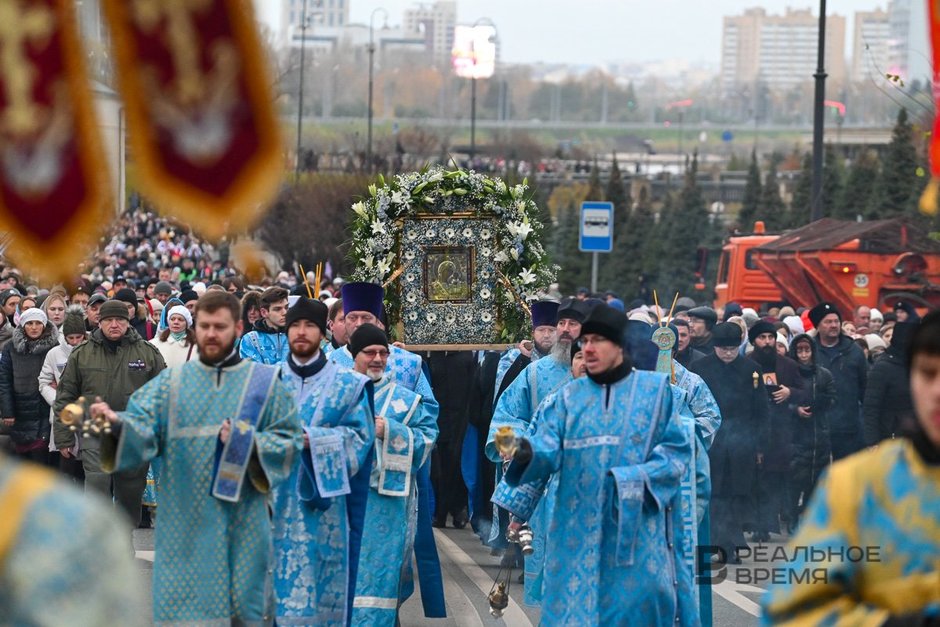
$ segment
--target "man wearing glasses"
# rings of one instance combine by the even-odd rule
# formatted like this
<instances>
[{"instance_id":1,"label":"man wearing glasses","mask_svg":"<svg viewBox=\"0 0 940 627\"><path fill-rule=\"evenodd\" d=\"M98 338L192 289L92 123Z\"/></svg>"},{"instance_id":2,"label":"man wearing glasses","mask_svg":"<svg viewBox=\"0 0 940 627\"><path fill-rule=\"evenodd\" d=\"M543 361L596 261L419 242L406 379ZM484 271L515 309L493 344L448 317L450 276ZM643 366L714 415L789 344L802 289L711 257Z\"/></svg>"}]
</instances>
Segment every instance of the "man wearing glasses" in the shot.
<instances>
[{"instance_id":1,"label":"man wearing glasses","mask_svg":"<svg viewBox=\"0 0 940 627\"><path fill-rule=\"evenodd\" d=\"M359 571L351 624L396 624L406 563L410 565L414 539L412 531L416 525L417 473L430 455L438 434L438 427L434 416L428 413L421 403L421 396L397 384L385 374L390 352L385 332L373 325L363 323L351 337L348 346L354 358L356 372L368 376L375 386L375 446L376 462L372 468L361 554L362 567Z\"/></svg>"},{"instance_id":2,"label":"man wearing glasses","mask_svg":"<svg viewBox=\"0 0 940 627\"><path fill-rule=\"evenodd\" d=\"M743 523L755 524L757 512L755 497L757 489L758 468L763 464L763 454L768 448L769 427L768 398L760 366L753 360L740 356L739 350L742 340L742 330L737 324L727 322L716 325L712 333L714 353L691 364L689 370L703 378L717 401L723 420L709 452L711 467L712 493L710 512L712 522L711 539L713 545L722 548L718 555L719 560L740 563L735 548L748 546L743 534Z\"/></svg>"}]
</instances>

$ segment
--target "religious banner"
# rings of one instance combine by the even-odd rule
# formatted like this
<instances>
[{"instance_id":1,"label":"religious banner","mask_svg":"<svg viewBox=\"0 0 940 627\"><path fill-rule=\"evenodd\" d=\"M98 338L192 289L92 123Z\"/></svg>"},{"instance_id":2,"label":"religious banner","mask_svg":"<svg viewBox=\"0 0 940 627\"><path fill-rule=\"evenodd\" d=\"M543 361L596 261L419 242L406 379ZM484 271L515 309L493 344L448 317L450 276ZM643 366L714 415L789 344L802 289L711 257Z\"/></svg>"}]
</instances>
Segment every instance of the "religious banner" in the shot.
<instances>
[{"instance_id":1,"label":"religious banner","mask_svg":"<svg viewBox=\"0 0 940 627\"><path fill-rule=\"evenodd\" d=\"M252 226L275 194L283 169L282 148L274 106L274 98L251 7L245 0L102 0L112 38L121 95L125 99L130 141L142 191L166 214L189 224L210 239Z\"/></svg>"},{"instance_id":2,"label":"religious banner","mask_svg":"<svg viewBox=\"0 0 940 627\"><path fill-rule=\"evenodd\" d=\"M923 213L933 216L937 214L940 197L940 156L940 115L934 115L933 128L929 153L931 179L920 200L920 208ZM940 106L940 0L928 0L929 26L932 49L933 89L934 102Z\"/></svg>"},{"instance_id":3,"label":"religious banner","mask_svg":"<svg viewBox=\"0 0 940 627\"><path fill-rule=\"evenodd\" d=\"M100 230L107 224L108 184L106 170L100 166L105 159L98 135L74 13L75 2L67 0L1 0L0 5L0 230L9 233L9 244L4 254L40 279L51 282L69 280L74 269L93 247Z\"/></svg>"},{"instance_id":4,"label":"religious banner","mask_svg":"<svg viewBox=\"0 0 940 627\"><path fill-rule=\"evenodd\" d=\"M557 267L551 264L539 239L542 228L536 205L528 195L526 184L511 186L500 180L464 170L448 171L438 168L396 176L387 183L380 177L378 186L370 185L368 198L354 204L353 239L350 254L356 266L354 280L384 284L388 325L395 337L410 346L482 346L515 343L531 334L528 305L555 280Z\"/></svg>"}]
</instances>

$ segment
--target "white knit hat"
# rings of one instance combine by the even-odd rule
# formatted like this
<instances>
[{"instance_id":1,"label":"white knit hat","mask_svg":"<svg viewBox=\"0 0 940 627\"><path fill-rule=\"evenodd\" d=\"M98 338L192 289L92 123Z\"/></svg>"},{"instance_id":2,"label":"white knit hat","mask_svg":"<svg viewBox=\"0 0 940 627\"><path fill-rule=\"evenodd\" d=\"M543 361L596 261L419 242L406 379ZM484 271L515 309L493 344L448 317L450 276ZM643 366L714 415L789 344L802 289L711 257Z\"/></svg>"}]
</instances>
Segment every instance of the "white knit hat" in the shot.
<instances>
[{"instance_id":1,"label":"white knit hat","mask_svg":"<svg viewBox=\"0 0 940 627\"><path fill-rule=\"evenodd\" d=\"M26 323L34 321L39 321L45 326L48 322L47 315L39 308L33 307L20 314L19 321L19 326L25 326Z\"/></svg>"},{"instance_id":2,"label":"white knit hat","mask_svg":"<svg viewBox=\"0 0 940 627\"><path fill-rule=\"evenodd\" d=\"M188 327L192 327L193 321L192 316L190 312L185 306L181 305L177 305L169 309L166 319L168 322L171 316L175 315L179 315L183 317L186 321Z\"/></svg>"}]
</instances>

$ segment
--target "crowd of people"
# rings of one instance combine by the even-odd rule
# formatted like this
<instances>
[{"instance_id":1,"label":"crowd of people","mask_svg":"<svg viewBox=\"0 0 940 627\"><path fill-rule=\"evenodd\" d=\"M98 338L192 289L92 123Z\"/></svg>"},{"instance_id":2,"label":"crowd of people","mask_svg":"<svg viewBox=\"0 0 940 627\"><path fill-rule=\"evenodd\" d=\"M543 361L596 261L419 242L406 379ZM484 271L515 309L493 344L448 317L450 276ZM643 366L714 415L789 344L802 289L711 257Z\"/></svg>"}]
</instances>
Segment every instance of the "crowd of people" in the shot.
<instances>
[{"instance_id":1,"label":"crowd of people","mask_svg":"<svg viewBox=\"0 0 940 627\"><path fill-rule=\"evenodd\" d=\"M706 546L714 561L736 564L751 545L798 535L806 518L836 526L827 498L850 477L828 473L830 464L869 448L894 451L913 436L926 463L934 465L939 442L911 394L911 339L923 332L917 311L903 302L884 314L864 306L844 313L831 303L755 310L729 303L718 309L679 298L671 310L589 292L532 303L532 336L506 351L440 351L416 354L389 340L381 286L326 278L320 286L285 271L263 286L249 286L210 247L146 213L135 213L74 285L28 287L13 268L0 273L0 417L18 458L59 469L67 479L116 504L131 527L155 525L154 618L157 622L227 620L264 624L396 624L399 605L413 593L415 564L426 616L444 616L443 584L432 527L471 528L507 568L520 568L526 603L540 605L544 624L698 624L709 610L696 588L695 550ZM801 609L800 589L776 587L766 603L767 616L778 619ZM853 608L820 596L812 610L848 614ZM940 341L925 350L935 360Z\"/></svg>"}]
</instances>

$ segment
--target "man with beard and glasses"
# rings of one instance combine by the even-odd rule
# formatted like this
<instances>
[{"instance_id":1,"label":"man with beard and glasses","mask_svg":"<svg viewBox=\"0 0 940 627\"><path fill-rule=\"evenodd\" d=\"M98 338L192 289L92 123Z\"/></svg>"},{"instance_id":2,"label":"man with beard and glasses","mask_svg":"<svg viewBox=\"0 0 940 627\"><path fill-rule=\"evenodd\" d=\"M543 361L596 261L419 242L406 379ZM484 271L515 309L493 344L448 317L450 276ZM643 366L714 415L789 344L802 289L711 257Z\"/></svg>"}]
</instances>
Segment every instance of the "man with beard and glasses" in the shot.
<instances>
[{"instance_id":1,"label":"man with beard and glasses","mask_svg":"<svg viewBox=\"0 0 940 627\"><path fill-rule=\"evenodd\" d=\"M508 485L537 489L551 478L557 482L556 506L550 513L550 532L546 541L541 621L551 625L616 625L625 624L690 625L699 623L690 570L673 566L682 558L683 543L676 541L676 531L681 529L680 481L691 461L691 442L677 414L667 375L634 370L627 343L627 318L606 304L594 307L583 324L580 340L588 376L576 379L547 397L534 417L532 430L510 447L511 460L505 479Z\"/></svg>"},{"instance_id":2,"label":"man with beard and glasses","mask_svg":"<svg viewBox=\"0 0 940 627\"><path fill-rule=\"evenodd\" d=\"M581 322L584 318L584 306L581 301L569 301L563 309L557 303L542 301L533 304L533 320L541 322L543 326L553 325L557 331L553 345L546 356L528 365L500 397L495 409L484 451L490 461L500 464L508 460L496 450L495 440L497 432L503 427L511 427L520 435L526 433L539 404L552 393L572 380L571 367L571 347L581 334ZM525 558L525 601L535 606L541 601L541 586L539 582L544 560L544 543L547 526L554 504L554 485L539 486L533 493L511 489L502 483L497 486L491 501L499 507L500 524L492 527L494 533L504 533L509 521L503 519L506 512L515 512L517 519L528 521L535 537L533 544L534 552ZM519 501L527 497L540 496L543 490L547 496L522 506Z\"/></svg>"},{"instance_id":3,"label":"man with beard and glasses","mask_svg":"<svg viewBox=\"0 0 940 627\"><path fill-rule=\"evenodd\" d=\"M769 436L773 446L766 450L758 477L757 496L757 517L753 539L763 543L770 539L770 533L780 534L782 521L789 533L795 525L796 514L791 505L795 501L788 494L793 441L793 424L795 408L807 405L809 401L797 363L788 357L779 355L777 348L777 334L775 326L766 320L760 320L748 331L748 339L755 348L748 356L760 366L765 387L769 396Z\"/></svg>"},{"instance_id":4,"label":"man with beard and glasses","mask_svg":"<svg viewBox=\"0 0 940 627\"><path fill-rule=\"evenodd\" d=\"M386 374L389 346L385 333L374 325L362 324L349 340L349 348L354 357L356 372L368 376L375 385L375 444L376 462L372 469L360 561L362 565L357 577L351 625L398 625L398 608L403 599L405 565L411 563L416 523L417 473L430 454L438 433L436 421L424 408L419 395L395 383Z\"/></svg>"},{"instance_id":5,"label":"man with beard and glasses","mask_svg":"<svg viewBox=\"0 0 940 627\"><path fill-rule=\"evenodd\" d=\"M153 571L153 617L155 624L272 624L274 615L272 532L268 511L270 491L289 476L303 444L303 433L290 392L280 380L278 368L241 359L234 346L241 330L240 303L231 293L215 290L205 293L197 303L196 331L199 359L165 370L131 396L125 411L116 414L106 402L92 404L89 414L104 417L111 423L112 433L101 436L102 466L109 472L146 465L158 453L164 460L160 489L161 522L156 529L156 550ZM73 357L88 343L74 350Z\"/></svg>"},{"instance_id":6,"label":"man with beard and glasses","mask_svg":"<svg viewBox=\"0 0 940 627\"><path fill-rule=\"evenodd\" d=\"M740 563L736 548L748 546L743 534L744 524L754 520L755 508L754 500L757 472L763 461L763 453L769 448L768 399L759 365L739 354L743 333L740 326L731 321L715 325L713 333L714 347L713 354L692 363L690 370L701 377L709 387L720 409L722 422L709 451L712 492L709 512L711 520L711 544L720 548L718 560Z\"/></svg>"},{"instance_id":7,"label":"man with beard and glasses","mask_svg":"<svg viewBox=\"0 0 940 627\"><path fill-rule=\"evenodd\" d=\"M370 382L367 378L328 361L321 349L321 341L325 334L328 311L326 305L318 300L302 297L288 310L285 323L291 353L280 367L282 379L293 397L304 432L304 447L301 464L294 467L289 478L274 491L273 510L273 533L276 562L274 584L278 602L277 623L285 624L345 625L349 616L355 583L354 561L349 540L355 537L357 550L361 529L351 529L347 498L351 491L350 478L371 460L371 449L375 434Z\"/></svg>"}]
</instances>

